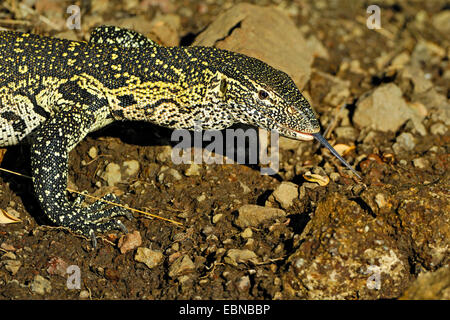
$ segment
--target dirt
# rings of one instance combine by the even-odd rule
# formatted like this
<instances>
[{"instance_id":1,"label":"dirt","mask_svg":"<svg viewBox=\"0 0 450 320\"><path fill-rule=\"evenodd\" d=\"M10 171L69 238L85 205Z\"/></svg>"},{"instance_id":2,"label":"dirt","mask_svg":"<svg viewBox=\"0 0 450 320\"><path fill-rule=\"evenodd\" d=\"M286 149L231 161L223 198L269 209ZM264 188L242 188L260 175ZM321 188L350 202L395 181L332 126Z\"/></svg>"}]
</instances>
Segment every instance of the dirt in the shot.
<instances>
[{"instance_id":1,"label":"dirt","mask_svg":"<svg viewBox=\"0 0 450 320\"><path fill-rule=\"evenodd\" d=\"M303 90L312 103L324 129L330 127L329 139L332 144L355 145L344 157L358 169L364 179L361 183L315 143L303 142L292 145L285 141L280 150L280 171L275 175L261 175L259 166L235 164L200 164L198 168L185 164L175 165L170 159L172 131L152 124L126 122L113 124L88 136L70 154L70 188L96 195L112 191L119 195L122 204L180 222L182 226L135 213L132 220L122 219L129 231L138 231L143 242L137 246L163 253L161 261L151 268L135 259L137 248L121 253L118 243L123 234L119 231L101 235L97 249L92 248L90 241L54 226L43 216L33 192L31 180L4 172L0 173L0 208L19 214L22 223L0 225L0 299L395 299L419 290L416 280L421 274L437 272L448 274L450 225L449 182L449 151L450 139L445 110L429 108L437 95L449 102L449 38L433 29L432 18L447 9L444 1L421 2L393 1L380 5L384 31L369 30L365 25L367 3L345 1L329 2L315 1L260 1L259 5L275 5L291 18L306 38L314 35L328 52L328 58L315 56L311 77ZM164 31L175 35L181 45L189 45L220 14L234 5L229 1L130 1L125 4L115 1L84 2L82 9L82 30L71 34L78 39L88 39L89 28L102 22L133 17L149 21L160 15L172 15ZM394 83L400 87L406 100L423 104L427 111L419 121L426 133L420 134L421 127L407 120L396 132L361 128L352 122L358 99L385 84ZM0 4L0 24L7 28L53 35L64 32L65 9L60 2L46 1L31 7L35 12L29 15L16 1L16 10ZM379 60L388 53L395 57L404 52L412 60L418 42L423 39L438 46L432 59L421 61L420 67L433 87L423 94L395 70ZM240 207L246 204L282 208L285 214L246 228L236 225ZM1 167L30 176L29 150L27 145L8 147ZM298 188L298 195L288 207L272 196L281 182L292 181ZM338 81L348 81L345 113L337 116L341 103L332 103L327 95ZM121 173L119 182L111 188L102 177L110 163L118 164ZM81 281L80 289L68 289L66 268L71 265L80 269ZM331 178L325 187L305 180L307 170ZM399 138L405 132L414 137L414 146L408 149ZM132 160L140 164L138 170L128 174L124 162ZM353 134L336 135L342 127L351 127ZM36 18L44 14L54 23L50 25ZM419 287L427 287L426 277L421 276ZM244 250L239 258L233 257L234 249ZM449 296L437 293L430 298L437 299Z\"/></svg>"}]
</instances>

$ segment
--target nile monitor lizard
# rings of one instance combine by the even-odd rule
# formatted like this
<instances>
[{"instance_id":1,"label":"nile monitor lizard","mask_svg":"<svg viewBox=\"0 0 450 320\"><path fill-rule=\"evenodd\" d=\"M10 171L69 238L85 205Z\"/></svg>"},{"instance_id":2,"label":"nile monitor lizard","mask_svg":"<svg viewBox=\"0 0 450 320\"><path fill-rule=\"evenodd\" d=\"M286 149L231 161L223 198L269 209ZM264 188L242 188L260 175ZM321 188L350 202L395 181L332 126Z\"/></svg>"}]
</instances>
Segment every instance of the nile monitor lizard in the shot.
<instances>
[{"instance_id":1,"label":"nile monitor lizard","mask_svg":"<svg viewBox=\"0 0 450 320\"><path fill-rule=\"evenodd\" d=\"M92 238L95 244L95 233L119 228L126 231L124 225L115 216L124 214L121 208L105 208L101 201L83 208L78 201L71 203L66 196L69 151L89 133L118 120L141 120L172 128L194 129L197 120L201 120L203 129L223 129L235 123L243 123L277 131L281 135L295 139L310 140L315 137L335 154L346 166L350 167L319 134L319 125L309 104L288 75L254 58L212 47L163 47L133 31L106 26L95 29L89 42L79 42L8 31L0 32L0 146L8 146L17 144L26 138L31 142L31 164L34 190L45 214L55 224Z\"/></svg>"}]
</instances>

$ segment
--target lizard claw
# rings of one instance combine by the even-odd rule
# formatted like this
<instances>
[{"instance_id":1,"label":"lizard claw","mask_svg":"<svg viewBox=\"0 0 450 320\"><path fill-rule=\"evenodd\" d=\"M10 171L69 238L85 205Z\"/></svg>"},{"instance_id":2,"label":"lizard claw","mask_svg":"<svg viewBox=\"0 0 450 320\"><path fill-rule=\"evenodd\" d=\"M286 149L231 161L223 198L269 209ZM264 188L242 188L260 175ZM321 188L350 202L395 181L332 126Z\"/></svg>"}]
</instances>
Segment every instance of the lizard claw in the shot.
<instances>
[{"instance_id":1,"label":"lizard claw","mask_svg":"<svg viewBox=\"0 0 450 320\"><path fill-rule=\"evenodd\" d=\"M91 229L90 228L89 233L91 240L92 247L95 249L97 248L97 242L95 233L93 229Z\"/></svg>"},{"instance_id":2,"label":"lizard claw","mask_svg":"<svg viewBox=\"0 0 450 320\"><path fill-rule=\"evenodd\" d=\"M126 234L128 233L128 230L124 224L119 220L116 221L116 222L119 227L122 231L123 232Z\"/></svg>"}]
</instances>

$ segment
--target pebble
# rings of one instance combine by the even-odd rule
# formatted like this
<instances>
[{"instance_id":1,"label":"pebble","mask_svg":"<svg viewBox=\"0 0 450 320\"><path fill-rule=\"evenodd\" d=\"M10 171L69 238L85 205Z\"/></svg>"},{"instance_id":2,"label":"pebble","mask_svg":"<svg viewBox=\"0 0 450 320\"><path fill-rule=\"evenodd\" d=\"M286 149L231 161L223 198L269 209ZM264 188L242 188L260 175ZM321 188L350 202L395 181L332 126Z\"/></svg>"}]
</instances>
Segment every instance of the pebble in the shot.
<instances>
[{"instance_id":1,"label":"pebble","mask_svg":"<svg viewBox=\"0 0 450 320\"><path fill-rule=\"evenodd\" d=\"M94 146L93 146L89 149L88 154L91 159L93 159L97 158L98 154L98 151L96 147Z\"/></svg>"},{"instance_id":2,"label":"pebble","mask_svg":"<svg viewBox=\"0 0 450 320\"><path fill-rule=\"evenodd\" d=\"M340 174L336 172L332 172L330 175L330 179L335 182L339 181L340 177Z\"/></svg>"},{"instance_id":3,"label":"pebble","mask_svg":"<svg viewBox=\"0 0 450 320\"><path fill-rule=\"evenodd\" d=\"M417 168L422 169L429 168L430 166L429 161L427 159L420 157L422 158L417 158L413 160L413 165Z\"/></svg>"},{"instance_id":4,"label":"pebble","mask_svg":"<svg viewBox=\"0 0 450 320\"><path fill-rule=\"evenodd\" d=\"M40 275L36 275L30 285L31 291L35 293L40 295L44 295L50 293L52 289L51 282Z\"/></svg>"},{"instance_id":5,"label":"pebble","mask_svg":"<svg viewBox=\"0 0 450 320\"><path fill-rule=\"evenodd\" d=\"M161 251L153 250L150 249L145 247L139 247L134 258L135 260L136 261L144 263L147 267L151 269L157 266L162 260L163 259L163 255Z\"/></svg>"},{"instance_id":6,"label":"pebble","mask_svg":"<svg viewBox=\"0 0 450 320\"><path fill-rule=\"evenodd\" d=\"M243 190L243 194L247 194L251 192L251 189L245 184L240 181L239 180L240 186L241 186Z\"/></svg>"},{"instance_id":7,"label":"pebble","mask_svg":"<svg viewBox=\"0 0 450 320\"><path fill-rule=\"evenodd\" d=\"M1 262L4 265L6 270L10 272L12 276L16 275L22 265L22 262L18 260L5 260Z\"/></svg>"},{"instance_id":8,"label":"pebble","mask_svg":"<svg viewBox=\"0 0 450 320\"><path fill-rule=\"evenodd\" d=\"M185 170L184 174L187 176L199 176L200 174L200 166L197 164L193 163Z\"/></svg>"},{"instance_id":9,"label":"pebble","mask_svg":"<svg viewBox=\"0 0 450 320\"><path fill-rule=\"evenodd\" d=\"M52 257L48 262L47 264L48 266L46 270L48 274L53 275L59 275L63 277L65 277L67 273L67 269L69 265L65 260L60 257Z\"/></svg>"},{"instance_id":10,"label":"pebble","mask_svg":"<svg viewBox=\"0 0 450 320\"><path fill-rule=\"evenodd\" d=\"M169 274L168 272L169 277L174 278L182 275L188 272L195 270L195 266L194 264L188 255L184 255L179 257L178 257L169 268Z\"/></svg>"},{"instance_id":11,"label":"pebble","mask_svg":"<svg viewBox=\"0 0 450 320\"><path fill-rule=\"evenodd\" d=\"M81 290L79 296L80 299L86 299L90 298L90 294L88 290Z\"/></svg>"},{"instance_id":12,"label":"pebble","mask_svg":"<svg viewBox=\"0 0 450 320\"><path fill-rule=\"evenodd\" d=\"M251 238L253 234L252 230L250 228L246 228L241 234L241 237L244 238Z\"/></svg>"},{"instance_id":13,"label":"pebble","mask_svg":"<svg viewBox=\"0 0 450 320\"><path fill-rule=\"evenodd\" d=\"M248 249L229 249L227 253L227 255L224 259L225 262L234 266L237 266L239 262L240 263L245 263L249 261L251 261L256 262L257 256L254 252Z\"/></svg>"},{"instance_id":14,"label":"pebble","mask_svg":"<svg viewBox=\"0 0 450 320\"><path fill-rule=\"evenodd\" d=\"M142 244L142 239L140 233L136 230L131 233L121 236L118 242L118 246L120 250L121 253L124 254L129 251L133 250L138 247Z\"/></svg>"},{"instance_id":15,"label":"pebble","mask_svg":"<svg viewBox=\"0 0 450 320\"><path fill-rule=\"evenodd\" d=\"M215 214L212 219L212 223L215 224L219 222L223 217L223 214L221 213L217 214Z\"/></svg>"},{"instance_id":16,"label":"pebble","mask_svg":"<svg viewBox=\"0 0 450 320\"><path fill-rule=\"evenodd\" d=\"M286 209L292 206L293 202L298 196L298 186L295 184L291 182L282 182L275 190L272 195L275 200L280 204L282 208Z\"/></svg>"},{"instance_id":17,"label":"pebble","mask_svg":"<svg viewBox=\"0 0 450 320\"><path fill-rule=\"evenodd\" d=\"M198 202L202 202L202 201L206 200L206 196L203 192L201 195L196 198Z\"/></svg>"},{"instance_id":18,"label":"pebble","mask_svg":"<svg viewBox=\"0 0 450 320\"><path fill-rule=\"evenodd\" d=\"M446 35L450 34L450 10L442 10L442 11L438 13L433 16L432 21L433 26L443 34L447 34Z\"/></svg>"},{"instance_id":19,"label":"pebble","mask_svg":"<svg viewBox=\"0 0 450 320\"><path fill-rule=\"evenodd\" d=\"M180 173L175 169L166 167L167 166L162 166L160 170L160 174L158 176L158 181L160 182L164 182L164 178L166 177L166 174L169 174L173 176L175 180L179 181L180 179L181 181L182 177Z\"/></svg>"},{"instance_id":20,"label":"pebble","mask_svg":"<svg viewBox=\"0 0 450 320\"><path fill-rule=\"evenodd\" d=\"M445 125L441 123L434 123L430 128L430 132L434 135L444 135L448 131L448 127Z\"/></svg>"},{"instance_id":21,"label":"pebble","mask_svg":"<svg viewBox=\"0 0 450 320\"><path fill-rule=\"evenodd\" d=\"M162 150L157 154L156 159L160 162L166 162L170 160L172 156L172 147L170 146L162 146L161 148Z\"/></svg>"},{"instance_id":22,"label":"pebble","mask_svg":"<svg viewBox=\"0 0 450 320\"><path fill-rule=\"evenodd\" d=\"M338 138L347 139L353 141L357 140L358 134L357 130L350 126L342 126L344 127L339 127L334 130Z\"/></svg>"},{"instance_id":23,"label":"pebble","mask_svg":"<svg viewBox=\"0 0 450 320\"><path fill-rule=\"evenodd\" d=\"M248 290L250 287L250 277L248 276L244 276L238 279L236 284L239 291L243 292L244 291L248 291Z\"/></svg>"},{"instance_id":24,"label":"pebble","mask_svg":"<svg viewBox=\"0 0 450 320\"><path fill-rule=\"evenodd\" d=\"M118 164L114 163L109 163L106 167L104 172L101 174L101 178L107 182L108 186L114 186L122 180L121 171L120 172L120 167Z\"/></svg>"},{"instance_id":25,"label":"pebble","mask_svg":"<svg viewBox=\"0 0 450 320\"><path fill-rule=\"evenodd\" d=\"M403 151L410 151L414 149L416 145L414 136L411 133L407 132L403 132L396 138L396 142L393 144L392 148L395 154L399 154Z\"/></svg>"},{"instance_id":26,"label":"pebble","mask_svg":"<svg viewBox=\"0 0 450 320\"><path fill-rule=\"evenodd\" d=\"M286 215L285 211L280 209L248 204L243 206L239 208L238 212L238 216L235 222L238 227L245 228L251 226L257 226L265 221L278 217L282 217Z\"/></svg>"},{"instance_id":27,"label":"pebble","mask_svg":"<svg viewBox=\"0 0 450 320\"><path fill-rule=\"evenodd\" d=\"M140 168L140 165L138 161L136 160L129 160L123 162L123 166L127 169L125 169L125 173L129 176L133 176L137 174Z\"/></svg>"},{"instance_id":28,"label":"pebble","mask_svg":"<svg viewBox=\"0 0 450 320\"><path fill-rule=\"evenodd\" d=\"M386 205L386 200L383 194L379 193L375 196L375 201L377 204L379 208L385 207Z\"/></svg>"}]
</instances>

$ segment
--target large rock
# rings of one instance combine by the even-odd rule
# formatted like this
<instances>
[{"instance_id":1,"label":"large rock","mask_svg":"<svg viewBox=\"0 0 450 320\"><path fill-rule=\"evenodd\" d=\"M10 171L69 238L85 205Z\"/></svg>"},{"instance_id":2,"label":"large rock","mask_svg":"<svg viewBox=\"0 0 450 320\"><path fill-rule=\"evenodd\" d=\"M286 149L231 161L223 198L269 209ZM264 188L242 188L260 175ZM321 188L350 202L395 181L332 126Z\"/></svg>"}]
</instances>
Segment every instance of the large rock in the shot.
<instances>
[{"instance_id":1,"label":"large rock","mask_svg":"<svg viewBox=\"0 0 450 320\"><path fill-rule=\"evenodd\" d=\"M450 298L450 266L445 266L434 272L421 273L418 277L408 288L405 292L401 299L408 300L438 300L436 299L449 300Z\"/></svg>"},{"instance_id":2,"label":"large rock","mask_svg":"<svg viewBox=\"0 0 450 320\"><path fill-rule=\"evenodd\" d=\"M302 89L310 77L313 51L307 44L306 40L290 18L280 11L273 7L261 7L245 3L241 3L233 7L221 15L204 31L196 39L193 45L213 46L257 58L280 70L289 74L298 87Z\"/></svg>"},{"instance_id":3,"label":"large rock","mask_svg":"<svg viewBox=\"0 0 450 320\"><path fill-rule=\"evenodd\" d=\"M367 95L362 97L357 103L357 107L353 119L354 123L361 127L368 127L385 132L390 131L396 132L408 119L418 120L419 115L416 114L413 109L408 106L402 96L402 92L393 82L379 87Z\"/></svg>"},{"instance_id":4,"label":"large rock","mask_svg":"<svg viewBox=\"0 0 450 320\"><path fill-rule=\"evenodd\" d=\"M448 274L448 270L427 279L404 292L411 284L411 270L435 271L439 267L447 265L450 257L449 243L450 233L450 205L447 194L448 184L443 183L401 188L386 186L373 186L359 194L360 204L338 193L329 193L324 200L319 202L315 211L302 233L293 243L293 254L288 258L287 273L284 277L283 298L322 299L344 299L355 298L362 299L397 298L404 294L406 298L426 296L424 290L417 290L421 283L427 283L430 290L428 297L433 296L437 298L448 297L447 284L440 283Z\"/></svg>"}]
</instances>

